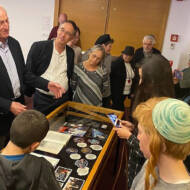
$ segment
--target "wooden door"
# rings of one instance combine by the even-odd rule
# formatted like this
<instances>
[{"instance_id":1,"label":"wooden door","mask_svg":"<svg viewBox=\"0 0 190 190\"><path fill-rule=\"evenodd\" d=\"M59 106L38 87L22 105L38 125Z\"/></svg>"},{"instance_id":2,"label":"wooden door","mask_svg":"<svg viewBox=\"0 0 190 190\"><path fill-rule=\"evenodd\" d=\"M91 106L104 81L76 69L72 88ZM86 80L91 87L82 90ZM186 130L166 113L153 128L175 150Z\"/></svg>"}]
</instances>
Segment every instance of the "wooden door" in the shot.
<instances>
[{"instance_id":1,"label":"wooden door","mask_svg":"<svg viewBox=\"0 0 190 190\"><path fill-rule=\"evenodd\" d=\"M94 45L94 43L98 36L102 35L104 33L106 20L107 4L107 0L60 0L59 11L59 13L63 12L67 13L68 17L68 19L70 19L76 22L76 23L79 27L81 31L81 44L82 50L86 50L92 46Z\"/></svg>"},{"instance_id":2,"label":"wooden door","mask_svg":"<svg viewBox=\"0 0 190 190\"><path fill-rule=\"evenodd\" d=\"M110 0L110 7L109 18L106 33L110 33L113 38L114 38L115 42L113 45L112 54L119 55L126 45L131 45L137 48L142 47L142 42L143 36L149 34L153 34L156 38L157 42L155 47L161 50L164 36L165 32L166 23L167 21L170 3L170 0Z\"/></svg>"}]
</instances>

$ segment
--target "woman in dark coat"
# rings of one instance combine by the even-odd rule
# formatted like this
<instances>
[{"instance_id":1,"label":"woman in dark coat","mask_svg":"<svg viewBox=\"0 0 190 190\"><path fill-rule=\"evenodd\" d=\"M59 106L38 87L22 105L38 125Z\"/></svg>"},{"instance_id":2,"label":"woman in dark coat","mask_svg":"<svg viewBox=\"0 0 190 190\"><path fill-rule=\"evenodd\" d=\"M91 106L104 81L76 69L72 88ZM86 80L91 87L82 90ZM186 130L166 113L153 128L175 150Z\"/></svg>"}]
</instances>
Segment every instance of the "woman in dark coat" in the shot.
<instances>
[{"instance_id":1,"label":"woman in dark coat","mask_svg":"<svg viewBox=\"0 0 190 190\"><path fill-rule=\"evenodd\" d=\"M116 60L111 64L111 72L110 76L111 88L111 92L112 100L113 106L112 104L113 109L122 110L123 112L124 108L124 101L127 95L129 98L132 93L133 93L134 87L136 83L136 70L133 63L132 59L134 54L134 47L130 46L126 46L126 48L122 51L122 55Z\"/></svg>"}]
</instances>

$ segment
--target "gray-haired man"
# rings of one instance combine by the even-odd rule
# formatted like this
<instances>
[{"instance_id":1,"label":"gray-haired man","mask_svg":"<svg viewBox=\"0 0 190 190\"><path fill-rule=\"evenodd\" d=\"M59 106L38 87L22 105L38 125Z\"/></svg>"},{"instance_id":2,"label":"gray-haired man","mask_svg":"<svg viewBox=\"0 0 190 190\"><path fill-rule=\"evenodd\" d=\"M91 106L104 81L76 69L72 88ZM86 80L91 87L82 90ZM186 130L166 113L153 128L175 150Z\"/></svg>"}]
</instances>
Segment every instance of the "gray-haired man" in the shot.
<instances>
[{"instance_id":1,"label":"gray-haired man","mask_svg":"<svg viewBox=\"0 0 190 190\"><path fill-rule=\"evenodd\" d=\"M152 54L160 54L160 51L153 47L156 42L154 35L151 34L149 35L144 36L143 41L143 47L140 48L135 51L135 54L133 60L135 64L139 63L144 57L151 57Z\"/></svg>"}]
</instances>

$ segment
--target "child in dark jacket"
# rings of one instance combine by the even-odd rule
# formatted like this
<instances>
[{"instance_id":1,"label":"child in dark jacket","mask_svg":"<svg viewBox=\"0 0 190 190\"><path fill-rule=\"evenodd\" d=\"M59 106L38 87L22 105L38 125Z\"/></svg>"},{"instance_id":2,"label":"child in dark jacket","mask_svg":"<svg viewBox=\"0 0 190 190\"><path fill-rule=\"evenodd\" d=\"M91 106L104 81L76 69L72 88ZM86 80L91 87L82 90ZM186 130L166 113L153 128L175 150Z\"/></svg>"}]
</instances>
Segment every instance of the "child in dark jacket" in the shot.
<instances>
[{"instance_id":1,"label":"child in dark jacket","mask_svg":"<svg viewBox=\"0 0 190 190\"><path fill-rule=\"evenodd\" d=\"M47 161L43 158L38 157L28 154L33 151L37 148L41 141L46 135L49 129L49 123L45 116L41 113L37 111L33 110L29 110L23 112L16 117L13 122L10 131L10 140L6 147L2 151L0 155L0 189L3 190L47 190L51 189L56 190L61 190L59 185L55 178L53 166Z\"/></svg>"}]
</instances>

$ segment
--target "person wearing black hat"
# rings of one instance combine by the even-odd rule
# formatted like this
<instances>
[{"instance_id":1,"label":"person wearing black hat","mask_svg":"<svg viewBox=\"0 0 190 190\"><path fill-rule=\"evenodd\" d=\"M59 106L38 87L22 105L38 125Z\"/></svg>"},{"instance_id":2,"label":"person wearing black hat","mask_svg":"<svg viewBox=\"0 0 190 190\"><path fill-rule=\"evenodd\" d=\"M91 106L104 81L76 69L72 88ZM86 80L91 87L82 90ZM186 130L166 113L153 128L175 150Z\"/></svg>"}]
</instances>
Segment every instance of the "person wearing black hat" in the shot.
<instances>
[{"instance_id":1,"label":"person wearing black hat","mask_svg":"<svg viewBox=\"0 0 190 190\"><path fill-rule=\"evenodd\" d=\"M114 40L112 39L111 38L109 34L104 34L100 36L99 36L96 41L95 44L95 45L99 45L97 44L102 45L103 45L104 48L107 49L107 54L109 54L111 50L111 45L113 44ZM109 44L109 48L108 46Z\"/></svg>"},{"instance_id":2,"label":"person wearing black hat","mask_svg":"<svg viewBox=\"0 0 190 190\"><path fill-rule=\"evenodd\" d=\"M122 55L116 60L112 62L111 66L111 70L110 79L111 85L112 105L113 109L121 110L124 111L124 101L127 95L129 98L132 93L133 93L136 77L135 77L137 70L136 72L135 67L132 61L132 60L134 53L134 47L130 46L126 46L124 50L122 51Z\"/></svg>"}]
</instances>

